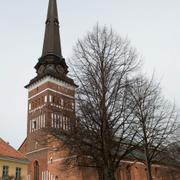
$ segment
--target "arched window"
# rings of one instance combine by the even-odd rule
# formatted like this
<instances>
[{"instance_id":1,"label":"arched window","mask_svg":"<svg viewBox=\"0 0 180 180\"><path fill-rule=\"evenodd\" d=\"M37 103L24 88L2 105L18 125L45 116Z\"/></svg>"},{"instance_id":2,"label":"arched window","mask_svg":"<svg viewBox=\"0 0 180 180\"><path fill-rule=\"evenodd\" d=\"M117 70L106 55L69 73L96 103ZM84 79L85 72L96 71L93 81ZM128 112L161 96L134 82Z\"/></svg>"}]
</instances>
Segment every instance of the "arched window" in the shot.
<instances>
[{"instance_id":1,"label":"arched window","mask_svg":"<svg viewBox=\"0 0 180 180\"><path fill-rule=\"evenodd\" d=\"M39 180L39 165L38 161L35 161L34 164L34 180Z\"/></svg>"}]
</instances>

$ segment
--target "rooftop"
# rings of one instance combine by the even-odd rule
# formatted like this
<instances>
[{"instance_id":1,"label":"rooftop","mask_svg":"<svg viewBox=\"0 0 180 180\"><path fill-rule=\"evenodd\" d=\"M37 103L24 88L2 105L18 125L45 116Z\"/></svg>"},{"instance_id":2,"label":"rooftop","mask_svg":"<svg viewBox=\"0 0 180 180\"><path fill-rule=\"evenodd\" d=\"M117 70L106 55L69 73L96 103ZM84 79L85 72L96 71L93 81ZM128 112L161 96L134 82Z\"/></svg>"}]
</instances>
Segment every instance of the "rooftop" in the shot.
<instances>
[{"instance_id":1,"label":"rooftop","mask_svg":"<svg viewBox=\"0 0 180 180\"><path fill-rule=\"evenodd\" d=\"M0 139L0 159L4 159L13 160L17 159L18 160L22 160L27 162L28 160L23 154L15 149L6 142L1 138Z\"/></svg>"}]
</instances>

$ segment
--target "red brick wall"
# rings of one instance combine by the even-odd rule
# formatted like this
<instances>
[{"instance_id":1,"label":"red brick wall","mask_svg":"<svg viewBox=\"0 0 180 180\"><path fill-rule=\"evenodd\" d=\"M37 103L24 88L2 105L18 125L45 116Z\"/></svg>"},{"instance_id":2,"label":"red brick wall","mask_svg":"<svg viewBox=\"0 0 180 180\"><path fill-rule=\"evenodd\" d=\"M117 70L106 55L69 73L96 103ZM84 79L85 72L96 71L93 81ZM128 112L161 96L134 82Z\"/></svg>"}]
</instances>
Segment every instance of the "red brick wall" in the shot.
<instances>
[{"instance_id":1,"label":"red brick wall","mask_svg":"<svg viewBox=\"0 0 180 180\"><path fill-rule=\"evenodd\" d=\"M47 82L34 89L29 92L29 98L28 104L32 103L31 104L31 110L28 109L28 134L26 142L21 146L20 151L24 153L31 161L31 163L28 170L31 175L31 180L33 180L34 168L34 162L38 160L40 171L40 180L42 180L42 174L51 177L55 178L55 176L58 176L59 180L98 180L98 175L95 169L91 168L84 168L80 169L76 168L64 169L63 158L67 156L67 149L61 149L62 142L52 136L49 136L47 131L44 131L52 125L52 120L51 113L66 116L73 120L75 119L75 111L73 106L72 108L72 103L75 103L75 99L68 97L69 96L74 97L76 91L58 85L51 82ZM136 162L123 162L120 167L116 174L118 180L146 180L146 169L143 163ZM153 170L153 174L154 180L173 180L173 171L176 177L177 171L166 167L159 167L154 166ZM30 125L31 121L37 117L45 113L46 127L34 131L30 131ZM46 95L48 98L48 102L43 101ZM51 103L48 96L52 96L52 101ZM63 98L63 105L61 108L61 101ZM176 178L175 180L180 180L180 179Z\"/></svg>"}]
</instances>

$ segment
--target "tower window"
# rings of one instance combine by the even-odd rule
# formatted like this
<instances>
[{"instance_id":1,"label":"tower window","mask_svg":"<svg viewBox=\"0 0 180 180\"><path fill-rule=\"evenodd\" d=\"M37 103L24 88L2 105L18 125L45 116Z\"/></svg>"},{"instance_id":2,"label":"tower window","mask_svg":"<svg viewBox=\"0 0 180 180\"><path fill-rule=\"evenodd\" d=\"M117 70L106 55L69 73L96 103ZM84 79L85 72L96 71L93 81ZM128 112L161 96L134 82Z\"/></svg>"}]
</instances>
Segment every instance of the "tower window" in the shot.
<instances>
[{"instance_id":1,"label":"tower window","mask_svg":"<svg viewBox=\"0 0 180 180\"><path fill-rule=\"evenodd\" d=\"M33 121L33 129L36 129L37 127L37 122L35 121Z\"/></svg>"},{"instance_id":2,"label":"tower window","mask_svg":"<svg viewBox=\"0 0 180 180\"><path fill-rule=\"evenodd\" d=\"M57 128L60 128L60 123L58 118L57 123Z\"/></svg>"},{"instance_id":3,"label":"tower window","mask_svg":"<svg viewBox=\"0 0 180 180\"><path fill-rule=\"evenodd\" d=\"M39 148L38 147L38 142L35 142L35 149Z\"/></svg>"},{"instance_id":4,"label":"tower window","mask_svg":"<svg viewBox=\"0 0 180 180\"><path fill-rule=\"evenodd\" d=\"M16 180L20 180L21 178L21 168L18 168L17 166L16 171Z\"/></svg>"},{"instance_id":5,"label":"tower window","mask_svg":"<svg viewBox=\"0 0 180 180\"><path fill-rule=\"evenodd\" d=\"M53 158L51 156L50 161L51 165L53 162Z\"/></svg>"},{"instance_id":6,"label":"tower window","mask_svg":"<svg viewBox=\"0 0 180 180\"><path fill-rule=\"evenodd\" d=\"M9 167L7 166L3 166L2 178L3 177L7 177L8 175Z\"/></svg>"},{"instance_id":7,"label":"tower window","mask_svg":"<svg viewBox=\"0 0 180 180\"><path fill-rule=\"evenodd\" d=\"M52 96L50 94L49 98L49 101L52 102Z\"/></svg>"},{"instance_id":8,"label":"tower window","mask_svg":"<svg viewBox=\"0 0 180 180\"><path fill-rule=\"evenodd\" d=\"M43 118L43 127L47 126L46 125L46 117L44 113Z\"/></svg>"},{"instance_id":9,"label":"tower window","mask_svg":"<svg viewBox=\"0 0 180 180\"><path fill-rule=\"evenodd\" d=\"M54 127L57 128L57 123L55 118L54 123Z\"/></svg>"},{"instance_id":10,"label":"tower window","mask_svg":"<svg viewBox=\"0 0 180 180\"><path fill-rule=\"evenodd\" d=\"M61 99L61 106L64 106L64 101L65 100Z\"/></svg>"},{"instance_id":11,"label":"tower window","mask_svg":"<svg viewBox=\"0 0 180 180\"><path fill-rule=\"evenodd\" d=\"M66 130L66 118L67 117L63 116L63 130Z\"/></svg>"},{"instance_id":12,"label":"tower window","mask_svg":"<svg viewBox=\"0 0 180 180\"><path fill-rule=\"evenodd\" d=\"M61 114L60 116L60 128L63 128L63 120L61 119L63 119Z\"/></svg>"},{"instance_id":13,"label":"tower window","mask_svg":"<svg viewBox=\"0 0 180 180\"><path fill-rule=\"evenodd\" d=\"M44 97L44 101L46 104L47 100L47 96Z\"/></svg>"},{"instance_id":14,"label":"tower window","mask_svg":"<svg viewBox=\"0 0 180 180\"><path fill-rule=\"evenodd\" d=\"M75 107L74 109L75 104L73 102L72 104L72 108L74 111Z\"/></svg>"},{"instance_id":15,"label":"tower window","mask_svg":"<svg viewBox=\"0 0 180 180\"><path fill-rule=\"evenodd\" d=\"M55 126L54 125L53 118L51 121L51 127Z\"/></svg>"},{"instance_id":16,"label":"tower window","mask_svg":"<svg viewBox=\"0 0 180 180\"><path fill-rule=\"evenodd\" d=\"M29 110L31 110L32 106L31 108L31 103L29 103Z\"/></svg>"}]
</instances>

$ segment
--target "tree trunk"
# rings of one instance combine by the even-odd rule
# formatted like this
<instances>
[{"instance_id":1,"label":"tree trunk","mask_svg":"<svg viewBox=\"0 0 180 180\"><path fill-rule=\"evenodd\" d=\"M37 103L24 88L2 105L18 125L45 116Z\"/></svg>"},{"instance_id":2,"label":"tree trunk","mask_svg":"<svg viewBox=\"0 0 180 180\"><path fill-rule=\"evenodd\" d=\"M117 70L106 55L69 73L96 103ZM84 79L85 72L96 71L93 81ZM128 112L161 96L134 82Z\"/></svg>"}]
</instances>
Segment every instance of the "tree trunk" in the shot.
<instances>
[{"instance_id":1,"label":"tree trunk","mask_svg":"<svg viewBox=\"0 0 180 180\"><path fill-rule=\"evenodd\" d=\"M149 180L153 180L152 177L151 164L150 162L145 163L147 164L147 179Z\"/></svg>"},{"instance_id":2,"label":"tree trunk","mask_svg":"<svg viewBox=\"0 0 180 180\"><path fill-rule=\"evenodd\" d=\"M115 175L115 171L113 169L106 167L104 168L102 174L103 172L102 178L103 176L103 180L116 180Z\"/></svg>"}]
</instances>

